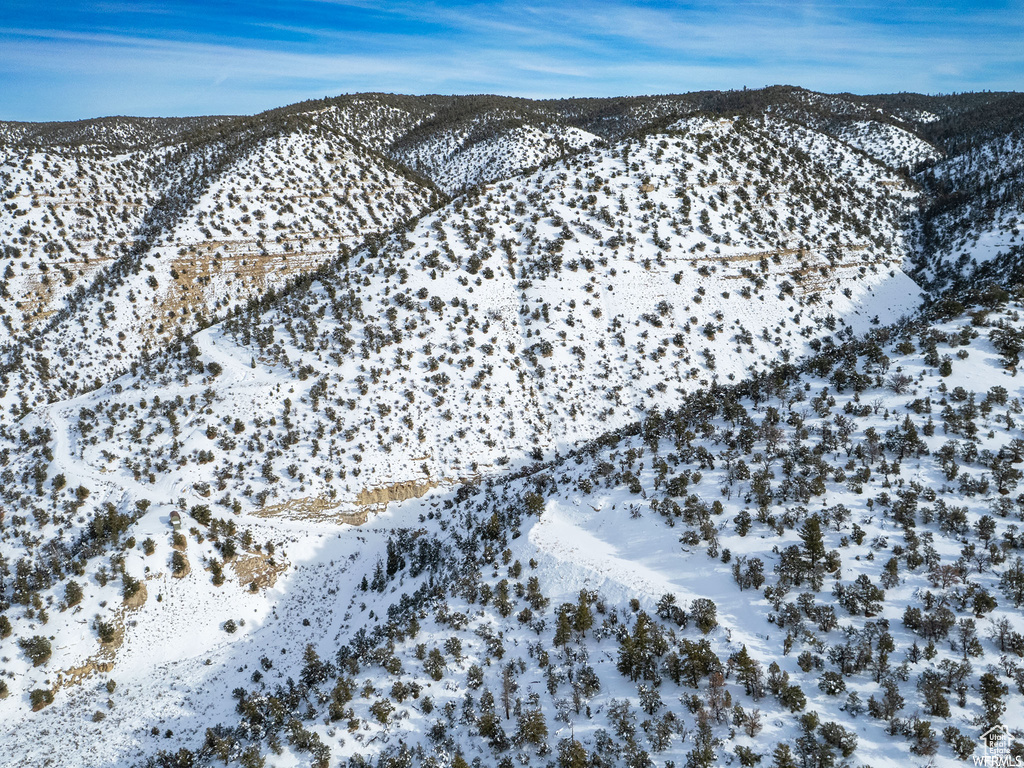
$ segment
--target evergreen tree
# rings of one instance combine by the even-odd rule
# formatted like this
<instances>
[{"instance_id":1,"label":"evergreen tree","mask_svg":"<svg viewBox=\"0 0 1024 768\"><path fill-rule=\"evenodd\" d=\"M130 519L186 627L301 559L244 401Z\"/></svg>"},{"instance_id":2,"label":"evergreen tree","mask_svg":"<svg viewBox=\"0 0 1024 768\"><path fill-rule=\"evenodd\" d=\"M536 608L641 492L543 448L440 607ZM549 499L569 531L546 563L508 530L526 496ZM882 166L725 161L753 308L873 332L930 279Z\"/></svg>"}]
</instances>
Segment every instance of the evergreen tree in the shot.
<instances>
[{"instance_id":1,"label":"evergreen tree","mask_svg":"<svg viewBox=\"0 0 1024 768\"><path fill-rule=\"evenodd\" d=\"M561 739L558 745L558 764L559 768L585 768L589 765L587 751L580 742L573 738L571 739Z\"/></svg>"},{"instance_id":2,"label":"evergreen tree","mask_svg":"<svg viewBox=\"0 0 1024 768\"><path fill-rule=\"evenodd\" d=\"M588 598L585 591L581 590L573 619L573 630L582 638L585 634L593 625L594 621Z\"/></svg>"},{"instance_id":3,"label":"evergreen tree","mask_svg":"<svg viewBox=\"0 0 1024 768\"><path fill-rule=\"evenodd\" d=\"M508 617L512 612L514 605L510 598L508 580L502 579L496 586L494 598L494 604L498 611L502 617Z\"/></svg>"},{"instance_id":4,"label":"evergreen tree","mask_svg":"<svg viewBox=\"0 0 1024 768\"><path fill-rule=\"evenodd\" d=\"M65 586L65 602L68 607L72 607L80 603L84 595L83 590L80 584L73 580L69 580Z\"/></svg>"},{"instance_id":5,"label":"evergreen tree","mask_svg":"<svg viewBox=\"0 0 1024 768\"><path fill-rule=\"evenodd\" d=\"M681 678L694 688L698 687L702 678L710 676L713 672L721 669L721 662L712 650L710 645L705 638L695 642L684 639L679 643Z\"/></svg>"},{"instance_id":6,"label":"evergreen tree","mask_svg":"<svg viewBox=\"0 0 1024 768\"><path fill-rule=\"evenodd\" d=\"M548 727L538 698L533 694L527 706L522 707L517 720L517 728L515 738L515 742L521 746L528 745L541 748L546 743L548 736Z\"/></svg>"},{"instance_id":7,"label":"evergreen tree","mask_svg":"<svg viewBox=\"0 0 1024 768\"><path fill-rule=\"evenodd\" d=\"M816 515L806 518L799 532L799 536L803 546L803 554L811 570L826 556L826 549L822 532L820 518Z\"/></svg>"},{"instance_id":8,"label":"evergreen tree","mask_svg":"<svg viewBox=\"0 0 1024 768\"><path fill-rule=\"evenodd\" d=\"M926 714L930 716L948 718L950 714L949 702L947 698L948 690L945 677L937 671L930 669L925 669L918 680L918 688L924 700Z\"/></svg>"},{"instance_id":9,"label":"evergreen tree","mask_svg":"<svg viewBox=\"0 0 1024 768\"><path fill-rule=\"evenodd\" d=\"M399 553L398 548L393 539L389 537L386 547L386 575L389 580L400 570L405 567L405 562Z\"/></svg>"},{"instance_id":10,"label":"evergreen tree","mask_svg":"<svg viewBox=\"0 0 1024 768\"><path fill-rule=\"evenodd\" d=\"M45 636L37 635L30 638L23 638L18 641L18 645L24 651L26 656L32 661L34 666L39 666L45 664L50 658L52 651L52 647L50 642Z\"/></svg>"},{"instance_id":11,"label":"evergreen tree","mask_svg":"<svg viewBox=\"0 0 1024 768\"><path fill-rule=\"evenodd\" d=\"M570 604L563 604L557 612L555 636L553 641L555 646L565 646L571 638L573 622L572 618L574 607Z\"/></svg>"},{"instance_id":12,"label":"evergreen tree","mask_svg":"<svg viewBox=\"0 0 1024 768\"><path fill-rule=\"evenodd\" d=\"M744 687L746 694L756 700L760 699L764 692L764 675L759 662L750 656L744 644L740 651L732 655L729 659L729 665L735 670L737 679Z\"/></svg>"},{"instance_id":13,"label":"evergreen tree","mask_svg":"<svg viewBox=\"0 0 1024 768\"><path fill-rule=\"evenodd\" d=\"M1018 556L1005 570L1000 580L1000 586L1006 595L1013 603L1015 607L1020 608L1024 603L1024 560Z\"/></svg>"},{"instance_id":14,"label":"evergreen tree","mask_svg":"<svg viewBox=\"0 0 1024 768\"><path fill-rule=\"evenodd\" d=\"M897 715L898 711L903 708L905 701L900 693L898 684L893 679L887 679L881 683L884 694L879 700L872 695L868 700L868 711L874 717L888 721L889 725L888 732L892 735L898 732Z\"/></svg>"},{"instance_id":15,"label":"evergreen tree","mask_svg":"<svg viewBox=\"0 0 1024 768\"><path fill-rule=\"evenodd\" d=\"M713 601L707 598L697 598L691 603L690 612L690 616L694 623L701 632L706 634L718 626L717 615L717 607Z\"/></svg>"},{"instance_id":16,"label":"evergreen tree","mask_svg":"<svg viewBox=\"0 0 1024 768\"><path fill-rule=\"evenodd\" d=\"M303 658L304 663L300 676L301 681L306 685L310 687L314 687L326 681L333 671L332 665L323 662L317 653L313 644L307 644L304 651Z\"/></svg>"},{"instance_id":17,"label":"evergreen tree","mask_svg":"<svg viewBox=\"0 0 1024 768\"><path fill-rule=\"evenodd\" d=\"M788 744L780 743L775 748L773 752L773 768L799 768L799 767Z\"/></svg>"},{"instance_id":18,"label":"evergreen tree","mask_svg":"<svg viewBox=\"0 0 1024 768\"><path fill-rule=\"evenodd\" d=\"M998 677L991 672L986 672L979 678L979 689L983 710L979 720L980 727L985 731L1000 724L1002 716L1006 708L1003 698L1008 692L1008 687L1000 681Z\"/></svg>"},{"instance_id":19,"label":"evergreen tree","mask_svg":"<svg viewBox=\"0 0 1024 768\"><path fill-rule=\"evenodd\" d=\"M386 587L386 579L384 565L382 561L378 558L374 572L373 580L370 585L370 589L377 592L383 592Z\"/></svg>"},{"instance_id":20,"label":"evergreen tree","mask_svg":"<svg viewBox=\"0 0 1024 768\"><path fill-rule=\"evenodd\" d=\"M711 768L715 763L714 736L711 728L704 718L697 721L697 729L694 735L694 746L687 755L685 761L686 768Z\"/></svg>"},{"instance_id":21,"label":"evergreen tree","mask_svg":"<svg viewBox=\"0 0 1024 768\"><path fill-rule=\"evenodd\" d=\"M433 680L438 681L443 678L445 667L445 660L439 649L435 647L431 649L423 663L424 670Z\"/></svg>"}]
</instances>

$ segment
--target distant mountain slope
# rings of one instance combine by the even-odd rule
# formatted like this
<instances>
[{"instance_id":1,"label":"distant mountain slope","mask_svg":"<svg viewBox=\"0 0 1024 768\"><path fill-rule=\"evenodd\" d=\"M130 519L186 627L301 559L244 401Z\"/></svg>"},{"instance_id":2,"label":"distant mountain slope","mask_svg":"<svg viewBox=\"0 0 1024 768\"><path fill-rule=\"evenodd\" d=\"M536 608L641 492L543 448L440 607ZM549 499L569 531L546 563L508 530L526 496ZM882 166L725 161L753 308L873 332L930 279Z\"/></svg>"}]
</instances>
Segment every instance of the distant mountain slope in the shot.
<instances>
[{"instance_id":1,"label":"distant mountain slope","mask_svg":"<svg viewBox=\"0 0 1024 768\"><path fill-rule=\"evenodd\" d=\"M411 97L386 94L364 94L306 103L278 110L283 114L305 114L330 123L425 174L449 192L509 176L592 142L591 134L610 141L656 129L689 114L706 113L725 116L773 114L849 141L859 148L873 151L876 158L899 167L929 159L937 154L916 132L917 122L882 109L867 99L848 94L826 95L786 86L775 86L767 89L602 99L582 98L538 101L497 96L433 96Z\"/></svg>"},{"instance_id":2,"label":"distant mountain slope","mask_svg":"<svg viewBox=\"0 0 1024 768\"><path fill-rule=\"evenodd\" d=\"M110 117L70 122L44 123L29 123L0 121L0 147L5 145L28 149L68 149L90 147L116 152L176 143L202 132L230 126L245 119L229 116L205 116L201 117L167 118Z\"/></svg>"},{"instance_id":3,"label":"distant mountain slope","mask_svg":"<svg viewBox=\"0 0 1024 768\"><path fill-rule=\"evenodd\" d=\"M207 179L222 172L264 138L294 131L326 131L370 148L426 175L448 192L510 176L588 146L596 135L613 139L662 127L680 116L700 111L729 115L774 114L842 139L890 165L901 167L930 160L936 153L907 129L911 123L883 111L867 99L848 95L828 96L786 86L756 91L708 92L670 96L536 101L498 97L410 97L385 94L361 94L298 104L250 117L159 119L119 118L46 125L13 124L4 179L11 189L0 223L9 239L6 278L9 325L2 333L8 337L62 309L75 290L91 284L103 262L132 251L126 265L135 271L140 257L204 190ZM96 201L104 221L117 217L121 225L102 231L64 190L81 190L82 178L94 178L111 202ZM76 180L54 176L73 161ZM114 283L123 269L115 266ZM360 234L380 230L372 225ZM76 254L83 243L88 253ZM28 224L31 235L20 234ZM43 259L30 258L41 250Z\"/></svg>"},{"instance_id":4,"label":"distant mountain slope","mask_svg":"<svg viewBox=\"0 0 1024 768\"><path fill-rule=\"evenodd\" d=\"M1014 282L1024 278L1020 226L1024 220L1024 134L1016 132L987 142L935 165L922 177L933 199L925 221L923 252L926 273L935 286L948 287L956 283L973 284L986 280Z\"/></svg>"},{"instance_id":5,"label":"distant mountain slope","mask_svg":"<svg viewBox=\"0 0 1024 768\"><path fill-rule=\"evenodd\" d=\"M88 284L103 265L129 252L150 208L156 204L171 182L159 176L159 169L171 161L177 151L172 147L115 154L96 148L78 149L63 153L39 150L10 151L0 165L0 184L4 191L3 209L0 213L0 234L3 238L3 272L0 284L0 305L4 306L4 326L0 339L8 340L53 313L79 284Z\"/></svg>"},{"instance_id":6,"label":"distant mountain slope","mask_svg":"<svg viewBox=\"0 0 1024 768\"><path fill-rule=\"evenodd\" d=\"M87 291L74 297L73 313L85 322L67 323L63 315L41 336L43 355L53 361L51 371L57 392L72 392L102 382L140 360L144 351L157 349L177 334L193 332L215 313L223 315L257 297L342 256L370 234L389 231L400 222L414 217L429 205L433 192L382 158L330 130L318 128L282 133L254 143L229 159L176 202L176 211L137 254L131 254L95 281Z\"/></svg>"},{"instance_id":7,"label":"distant mountain slope","mask_svg":"<svg viewBox=\"0 0 1024 768\"><path fill-rule=\"evenodd\" d=\"M436 107L432 99L421 97L396 96L392 94L356 94L354 95L301 103L269 112L269 117L278 114L290 116L295 115L325 126L382 154L386 154L393 143L436 115Z\"/></svg>"},{"instance_id":8,"label":"distant mountain slope","mask_svg":"<svg viewBox=\"0 0 1024 768\"><path fill-rule=\"evenodd\" d=\"M854 121L833 129L832 134L894 168L912 168L938 160L943 156L942 152L919 136L901 127L892 124L873 121Z\"/></svg>"},{"instance_id":9,"label":"distant mountain slope","mask_svg":"<svg viewBox=\"0 0 1024 768\"><path fill-rule=\"evenodd\" d=\"M597 140L596 136L575 128L543 123L535 125L515 120L489 120L484 116L472 125L436 132L414 143L404 142L399 149L393 149L394 156L408 166L429 177L450 194L478 184L511 177L527 169L576 151Z\"/></svg>"},{"instance_id":10,"label":"distant mountain slope","mask_svg":"<svg viewBox=\"0 0 1024 768\"><path fill-rule=\"evenodd\" d=\"M241 313L178 347L179 359L151 358L133 376L59 411L70 424L79 455L94 467L166 489L183 461L194 466L189 482L243 496L242 505L284 514L330 509L352 514L376 496L498 470L509 459L574 443L717 380L735 380L773 359L803 353L826 337L914 310L918 289L900 271L904 245L900 225L913 194L888 170L829 137L782 123L692 118L670 131L580 154L528 176L481 189L424 218L411 230L338 263L336 271L262 309ZM143 390L154 406L202 391L211 413L186 413L163 427L164 405L136 421L115 419L106 438L94 444L76 408L126 411ZM260 482L241 469L266 451ZM104 334L129 330L112 317Z\"/></svg>"},{"instance_id":11,"label":"distant mountain slope","mask_svg":"<svg viewBox=\"0 0 1024 768\"><path fill-rule=\"evenodd\" d=\"M921 238L914 255L916 277L936 294L946 291L955 296L991 284L1008 285L1024 281L1024 251L1019 231L1024 209L1024 96L1017 94L966 94L933 104L938 116L922 125L922 130L947 151L947 157L921 170L916 177L924 191L924 205L920 216Z\"/></svg>"},{"instance_id":12,"label":"distant mountain slope","mask_svg":"<svg viewBox=\"0 0 1024 768\"><path fill-rule=\"evenodd\" d=\"M967 149L1018 129L1024 109L1024 92L980 92L934 96L906 93L862 97L865 101L915 123L925 138L952 156Z\"/></svg>"}]
</instances>

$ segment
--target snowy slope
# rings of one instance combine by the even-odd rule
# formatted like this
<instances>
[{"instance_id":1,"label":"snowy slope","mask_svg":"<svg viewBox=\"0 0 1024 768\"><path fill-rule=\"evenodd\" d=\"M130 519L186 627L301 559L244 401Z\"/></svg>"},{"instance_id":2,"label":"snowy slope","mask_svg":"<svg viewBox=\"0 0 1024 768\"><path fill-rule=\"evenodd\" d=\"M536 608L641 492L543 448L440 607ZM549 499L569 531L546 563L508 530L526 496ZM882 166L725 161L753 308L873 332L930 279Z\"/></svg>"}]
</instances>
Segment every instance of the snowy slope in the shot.
<instances>
[{"instance_id":1,"label":"snowy slope","mask_svg":"<svg viewBox=\"0 0 1024 768\"><path fill-rule=\"evenodd\" d=\"M59 690L51 706L30 715L23 692L97 646L94 639L63 633L63 614L52 613L56 652L43 671L12 659L16 694L0 703L8 722L47 731L43 741L28 727L13 728L7 752L34 765L48 759L85 765L133 765L162 749L170 756L185 748L211 762L222 748L239 760L251 748L273 767L399 754L404 743L421 765L432 755L539 760L575 739L587 752L619 766L638 750L681 765L695 749L711 748L710 765L733 761L745 748L769 761L782 743L796 755L809 746L879 767L921 762L952 766L985 752L975 738L987 727L982 675L1008 687L1000 696L1004 725L1019 729L1020 666L1000 654L1000 642L1019 643L1024 628L1007 575L1016 565L1020 543L1012 497L1020 477L999 469L995 458L1014 449L1021 394L996 337L1006 328L1021 332L1018 307L890 332L830 349L797 371L682 399L677 409L582 445L565 458L470 488L397 504L360 529L227 516L237 532L189 521L186 551L193 571L182 579L170 577L166 513L148 512L130 532L158 540L152 556L130 546L126 570L146 580L149 599L129 612L113 667ZM238 542L240 560L272 558L285 569L251 591L228 564L221 587L198 565L220 561L228 539ZM962 625L924 630L907 608L934 614L943 604ZM805 532L810 518L820 523L823 559L813 566ZM864 579L885 594L880 606L866 611L856 597ZM761 672L747 688L735 663L744 647ZM919 682L937 674L955 680L927 697ZM890 715L878 707L890 680L901 699ZM763 581L740 585L756 558ZM272 717L276 707L296 712L297 724ZM94 611L97 587L90 588L81 613ZM569 619L567 636L557 640L560 611ZM591 623L573 623L585 602ZM638 622L646 622L647 642L638 646ZM506 718L501 691L510 690L510 716ZM692 662L702 640L710 657ZM547 735L529 739L539 718ZM978 535L968 552L963 538Z\"/></svg>"},{"instance_id":2,"label":"snowy slope","mask_svg":"<svg viewBox=\"0 0 1024 768\"><path fill-rule=\"evenodd\" d=\"M855 121L849 123L834 134L844 141L893 167L900 168L911 168L917 165L936 161L942 157L943 153L923 139L907 130L892 124L874 121Z\"/></svg>"},{"instance_id":3,"label":"snowy slope","mask_svg":"<svg viewBox=\"0 0 1024 768\"><path fill-rule=\"evenodd\" d=\"M167 190L170 182L158 172L176 155L177 148L145 149L116 154L89 147L66 152L18 150L6 154L0 164L0 186L5 192L0 221L4 260L0 304L4 311L4 328L0 332L2 342L47 318L80 284L88 284L103 266L122 255L131 246L147 212Z\"/></svg>"},{"instance_id":4,"label":"snowy slope","mask_svg":"<svg viewBox=\"0 0 1024 768\"><path fill-rule=\"evenodd\" d=\"M922 174L922 180L930 192L933 202L926 214L919 261L919 272L922 279L944 288L964 278L969 283L1010 280L1021 265L1022 247L1019 226L1024 214L1024 205L1020 192L1024 161L1024 138L1016 131L949 157Z\"/></svg>"},{"instance_id":5,"label":"snowy slope","mask_svg":"<svg viewBox=\"0 0 1024 768\"><path fill-rule=\"evenodd\" d=\"M168 118L111 117L79 121L51 123L33 123L0 121L0 145L23 148L49 148L58 152L86 148L96 151L117 152L177 144L195 133L231 125L245 119L226 116L204 116L200 117Z\"/></svg>"},{"instance_id":6,"label":"snowy slope","mask_svg":"<svg viewBox=\"0 0 1024 768\"><path fill-rule=\"evenodd\" d=\"M310 509L355 515L379 492L446 483L492 471L532 450L543 453L593 436L713 381L732 381L773 360L803 354L822 337L866 329L883 318L910 313L918 300L917 288L901 272L899 219L909 193L879 167L818 135L761 165L772 139L759 129L726 122L693 122L686 132L655 136L577 157L523 179L484 189L428 217L378 251L359 251L339 271L283 299L267 313L251 311L177 345L177 359L156 360L80 402L91 413L110 414L104 440L93 441L91 418L61 407L90 465L156 485L181 462L197 461L190 480L267 511L305 516ZM270 450L253 483L251 456ZM819 172L825 186L797 186ZM815 210L818 201L841 200L844 206ZM661 226L646 223L655 210L665 211ZM859 229L871 210L875 227ZM136 411L141 391L150 404ZM703 210L695 227L689 212Z\"/></svg>"},{"instance_id":7,"label":"snowy slope","mask_svg":"<svg viewBox=\"0 0 1024 768\"><path fill-rule=\"evenodd\" d=\"M484 116L472 124L447 131L436 132L410 146L404 145L393 153L396 159L429 177L445 191L451 194L478 184L511 177L521 172L578 150L596 141L597 136L575 128L543 123L504 125L500 116ZM489 122L497 123L498 128L490 129Z\"/></svg>"},{"instance_id":8,"label":"snowy slope","mask_svg":"<svg viewBox=\"0 0 1024 768\"><path fill-rule=\"evenodd\" d=\"M338 134L317 131L285 134L260 142L205 180L202 189L144 244L144 250L112 266L119 268L74 297L70 309L82 322L66 323L66 313L42 335L43 354L50 362L51 386L61 393L73 392L109 379L139 361L145 350L157 349L179 333L191 333L208 317L226 312L342 256L375 232L389 231L396 223L413 217L429 205L432 192L371 152ZM51 307L61 296L50 296Z\"/></svg>"},{"instance_id":9,"label":"snowy slope","mask_svg":"<svg viewBox=\"0 0 1024 768\"><path fill-rule=\"evenodd\" d=\"M959 765L988 753L977 738L998 722L1021 742L1024 575L1019 527L1022 309L1011 285L1019 147L1011 134L937 160L910 185L901 171L930 151L893 121L914 111L865 98L781 89L628 99L551 101L368 94L296 105L219 128L167 146L144 138L179 128L111 121L104 136L145 146L67 146L23 133L3 150L6 346L0 344L0 708L2 764L114 766L487 765L790 765L873 765ZM980 275L998 285L919 316L922 290L903 270L922 278Z\"/></svg>"}]
</instances>

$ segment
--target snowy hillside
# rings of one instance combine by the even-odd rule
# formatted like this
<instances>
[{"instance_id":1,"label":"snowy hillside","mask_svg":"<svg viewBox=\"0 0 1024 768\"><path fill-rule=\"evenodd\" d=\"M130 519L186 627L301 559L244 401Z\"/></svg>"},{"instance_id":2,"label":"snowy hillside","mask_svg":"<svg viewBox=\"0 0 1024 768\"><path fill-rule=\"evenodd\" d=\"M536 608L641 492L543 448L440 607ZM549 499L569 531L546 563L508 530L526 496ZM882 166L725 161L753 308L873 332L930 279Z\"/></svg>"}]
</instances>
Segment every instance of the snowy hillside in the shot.
<instances>
[{"instance_id":1,"label":"snowy hillside","mask_svg":"<svg viewBox=\"0 0 1024 768\"><path fill-rule=\"evenodd\" d=\"M381 154L388 154L395 143L437 117L437 113L453 101L464 97L450 97L430 96L420 97L375 93L348 95L300 103L270 111L267 115L280 115L296 117L307 123L319 125L357 141L367 148Z\"/></svg>"},{"instance_id":2,"label":"snowy hillside","mask_svg":"<svg viewBox=\"0 0 1024 768\"><path fill-rule=\"evenodd\" d=\"M1024 174L1024 137L1017 131L980 145L937 164L921 176L935 198L925 226L922 259L922 277L944 286L963 277L990 280L1020 275L1023 244L1019 227L1024 219L1024 196L1021 191Z\"/></svg>"},{"instance_id":3,"label":"snowy hillside","mask_svg":"<svg viewBox=\"0 0 1024 768\"><path fill-rule=\"evenodd\" d=\"M61 154L34 150L10 152L0 165L0 186L4 191L3 209L0 213L0 232L3 238L3 273L0 285L0 304L4 311L4 328L0 333L0 340L7 340L49 316L78 284L88 284L102 266L127 252L148 211L166 190L167 182L156 174L176 150L168 148L114 154L89 148Z\"/></svg>"},{"instance_id":4,"label":"snowy hillside","mask_svg":"<svg viewBox=\"0 0 1024 768\"><path fill-rule=\"evenodd\" d=\"M578 156L528 177L481 190L420 221L415 228L375 250L358 251L338 271L284 297L267 311L257 307L176 346L176 359L152 361L132 376L50 411L69 423L76 452L95 468L154 484L192 462L191 484L243 497L240 503L279 512L356 514L376 492L413 485L421 489L496 470L512 459L585 440L715 380L734 381L767 362L803 353L820 337L866 329L881 316L910 313L918 302L918 289L899 271L902 247L899 220L909 193L883 171L828 139L803 136L764 166L771 133L729 121L692 121L682 130ZM91 435L95 413L112 420L101 442ZM131 417L142 391L153 407ZM256 484L247 467L265 450ZM202 393L206 408L182 405ZM799 186L815 173L822 182L813 188ZM783 190L789 195L784 210L775 202ZM650 211L662 211L658 224L648 224ZM858 222L873 219L871 236Z\"/></svg>"},{"instance_id":5,"label":"snowy hillside","mask_svg":"<svg viewBox=\"0 0 1024 768\"><path fill-rule=\"evenodd\" d=\"M861 121L856 121L844 126L843 130L834 132L838 138L895 168L912 168L920 164L936 161L942 157L942 153L926 141L904 129L888 123Z\"/></svg>"},{"instance_id":6,"label":"snowy hillside","mask_svg":"<svg viewBox=\"0 0 1024 768\"><path fill-rule=\"evenodd\" d=\"M158 233L149 236L72 299L65 311L46 327L41 339L49 386L64 394L94 386L138 362L146 350L156 349L180 332L190 333L203 325L203 319L229 313L233 308L311 272L349 252L370 235L390 230L397 223L414 217L430 204L433 192L386 161L349 140L327 131L288 133L259 142L203 179L203 186L179 204ZM50 308L62 295L50 279L45 286ZM68 314L82 318L82 323L67 323Z\"/></svg>"},{"instance_id":7,"label":"snowy hillside","mask_svg":"<svg viewBox=\"0 0 1024 768\"><path fill-rule=\"evenodd\" d=\"M227 116L208 116L204 117L161 118L112 117L62 123L25 123L0 121L0 145L41 148L46 147L62 150L87 147L115 152L139 149L147 146L175 144L196 133L230 125L241 119Z\"/></svg>"},{"instance_id":8,"label":"snowy hillside","mask_svg":"<svg viewBox=\"0 0 1024 768\"><path fill-rule=\"evenodd\" d=\"M1024 758L1024 562L1020 362L1024 333L1018 218L1022 153L1010 95L828 95L780 85L765 90L542 101L491 96L348 95L296 104L251 117L164 121L116 118L72 124L0 124L0 316L0 764L105 768L511 766L952 766L994 755Z\"/></svg>"},{"instance_id":9,"label":"snowy hillside","mask_svg":"<svg viewBox=\"0 0 1024 768\"><path fill-rule=\"evenodd\" d=\"M489 129L484 136L477 135L480 125L431 135L427 139L410 146L404 146L394 153L397 159L434 180L441 189L451 194L478 184L513 176L525 169L532 168L580 149L596 141L598 137L576 128L527 124L513 125L494 134Z\"/></svg>"},{"instance_id":10,"label":"snowy hillside","mask_svg":"<svg viewBox=\"0 0 1024 768\"><path fill-rule=\"evenodd\" d=\"M109 650L70 630L54 635L51 658L34 670L21 654L9 661L16 685L33 686L65 669L52 704L33 716L14 695L0 703L8 717L51 735L41 742L28 728L13 729L7 748L34 765L86 749L96 765L137 764L160 750L168 760L194 754L201 764L263 756L273 765L405 757L422 766L456 755L495 764L580 752L614 766L643 756L702 765L813 754L878 766L953 765L984 751L975 736L997 722L1016 728L1024 678L1016 661L1024 631L1015 462L1020 401L1006 341L1022 335L1017 306L893 332L885 329L749 383L679 399L679 407L585 444L555 462L524 467L510 476L398 504L361 528L269 522L195 507L182 545L172 550L164 514L148 510L133 526L124 569L147 586L142 607L100 606L91 565L79 613L115 627ZM77 685L66 682L87 652L96 670ZM187 573L173 578L173 552L184 552ZM14 626L22 636L41 627L31 618ZM48 625L64 625L55 610Z\"/></svg>"}]
</instances>

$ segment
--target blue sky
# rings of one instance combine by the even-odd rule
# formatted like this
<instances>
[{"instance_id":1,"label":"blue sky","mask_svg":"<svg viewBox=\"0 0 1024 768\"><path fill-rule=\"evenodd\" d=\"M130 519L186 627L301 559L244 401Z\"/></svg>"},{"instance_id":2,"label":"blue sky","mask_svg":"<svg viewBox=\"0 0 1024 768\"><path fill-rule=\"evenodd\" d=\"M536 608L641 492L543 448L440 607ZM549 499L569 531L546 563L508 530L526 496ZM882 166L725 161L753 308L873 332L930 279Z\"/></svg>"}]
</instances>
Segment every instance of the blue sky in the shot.
<instances>
[{"instance_id":1,"label":"blue sky","mask_svg":"<svg viewBox=\"0 0 1024 768\"><path fill-rule=\"evenodd\" d=\"M409 93L495 93L533 97L628 95L791 84L822 91L943 93L974 90L1020 90L1024 71L1024 1L923 3L916 0L851 0L847 2L791 2L784 0L695 0L691 2L559 2L555 0L476 2L317 0L218 2L127 0L78 1L0 0L0 119L42 121L113 115L167 116L252 113L306 99L362 91Z\"/></svg>"}]
</instances>

